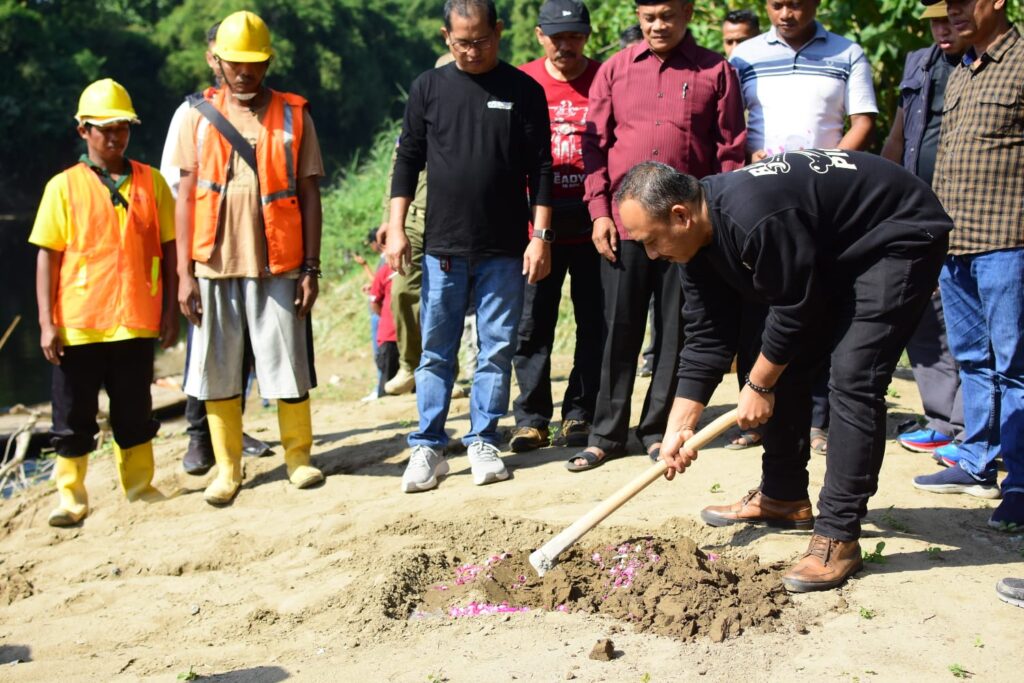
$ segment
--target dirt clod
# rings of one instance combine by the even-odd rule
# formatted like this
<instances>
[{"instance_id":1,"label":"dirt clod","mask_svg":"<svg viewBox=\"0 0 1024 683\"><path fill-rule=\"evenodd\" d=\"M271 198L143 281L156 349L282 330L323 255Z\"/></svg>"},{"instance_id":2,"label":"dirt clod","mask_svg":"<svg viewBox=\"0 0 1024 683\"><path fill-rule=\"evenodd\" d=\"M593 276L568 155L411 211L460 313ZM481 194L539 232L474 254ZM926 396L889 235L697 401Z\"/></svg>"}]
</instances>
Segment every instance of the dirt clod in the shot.
<instances>
[{"instance_id":1,"label":"dirt clod","mask_svg":"<svg viewBox=\"0 0 1024 683\"><path fill-rule=\"evenodd\" d=\"M420 596L396 598L396 602L416 605L413 616L475 617L537 610L604 614L634 626L637 631L649 631L687 641L706 635L715 643L737 637L753 626L772 631L783 607L790 602L781 584L778 569L760 564L756 557L734 560L702 552L689 537L674 541L645 538L566 552L558 566L539 578L528 562L528 551L498 553L477 562L451 562L450 558L422 556ZM406 580L400 585L409 591L416 582Z\"/></svg>"},{"instance_id":2,"label":"dirt clod","mask_svg":"<svg viewBox=\"0 0 1024 683\"><path fill-rule=\"evenodd\" d=\"M611 639L599 639L589 654L589 658L593 660L604 661L611 661L614 656L614 645Z\"/></svg>"}]
</instances>

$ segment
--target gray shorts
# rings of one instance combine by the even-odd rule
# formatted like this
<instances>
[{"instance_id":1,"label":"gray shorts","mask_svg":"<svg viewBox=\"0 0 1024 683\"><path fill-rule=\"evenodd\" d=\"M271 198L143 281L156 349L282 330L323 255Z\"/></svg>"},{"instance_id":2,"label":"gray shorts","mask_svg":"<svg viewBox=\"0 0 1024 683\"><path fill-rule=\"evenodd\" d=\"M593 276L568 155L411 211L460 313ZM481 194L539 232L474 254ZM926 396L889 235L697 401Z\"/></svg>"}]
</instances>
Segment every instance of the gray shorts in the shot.
<instances>
[{"instance_id":1,"label":"gray shorts","mask_svg":"<svg viewBox=\"0 0 1024 683\"><path fill-rule=\"evenodd\" d=\"M255 370L261 396L268 399L290 399L305 396L312 387L307 321L298 319L295 303L296 280L284 277L258 278L198 279L203 312L200 326L192 329L184 392L201 400L221 400L241 395L243 387L242 371L245 336L249 337L255 362Z\"/></svg>"}]
</instances>

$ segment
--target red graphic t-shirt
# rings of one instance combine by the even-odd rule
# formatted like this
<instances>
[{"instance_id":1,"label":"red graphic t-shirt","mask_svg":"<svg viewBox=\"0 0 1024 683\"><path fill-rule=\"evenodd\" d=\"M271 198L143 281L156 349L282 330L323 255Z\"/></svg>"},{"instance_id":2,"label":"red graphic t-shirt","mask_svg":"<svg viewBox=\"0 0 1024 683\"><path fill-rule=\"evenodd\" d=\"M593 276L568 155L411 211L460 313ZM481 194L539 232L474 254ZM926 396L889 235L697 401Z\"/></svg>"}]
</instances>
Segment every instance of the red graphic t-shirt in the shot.
<instances>
[{"instance_id":1,"label":"red graphic t-shirt","mask_svg":"<svg viewBox=\"0 0 1024 683\"><path fill-rule=\"evenodd\" d=\"M588 67L581 75L569 82L559 81L550 75L545 66L545 58L540 58L518 67L543 86L548 104L551 129L553 183L552 198L557 203L572 200L583 202L585 173L582 152L582 136L588 125L589 104L588 95L592 83L600 65L597 61L589 60ZM590 240L589 235L566 237L554 225L559 242L585 242Z\"/></svg>"},{"instance_id":2,"label":"red graphic t-shirt","mask_svg":"<svg viewBox=\"0 0 1024 683\"><path fill-rule=\"evenodd\" d=\"M386 342L397 342L396 329L391 309L391 293L392 281L396 273L385 263L381 263L377 270L373 281L370 287L370 295L374 302L381 306L380 317L377 330L377 343L382 344Z\"/></svg>"}]
</instances>

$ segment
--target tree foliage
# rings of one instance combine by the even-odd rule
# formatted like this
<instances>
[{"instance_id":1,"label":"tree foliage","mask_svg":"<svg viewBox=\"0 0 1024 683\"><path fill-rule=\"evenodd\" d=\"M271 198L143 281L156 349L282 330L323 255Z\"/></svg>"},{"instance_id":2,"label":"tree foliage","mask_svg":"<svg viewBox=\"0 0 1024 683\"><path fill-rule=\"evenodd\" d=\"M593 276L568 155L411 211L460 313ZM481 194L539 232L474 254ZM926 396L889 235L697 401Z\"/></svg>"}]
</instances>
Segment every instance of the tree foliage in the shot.
<instances>
[{"instance_id":1,"label":"tree foliage","mask_svg":"<svg viewBox=\"0 0 1024 683\"><path fill-rule=\"evenodd\" d=\"M45 179L75 159L81 150L72 118L80 91L91 81L108 75L126 85L144 124L134 130L129 154L156 164L171 114L183 96L210 83L211 76L203 58L206 30L212 22L241 7L258 12L270 25L277 54L269 74L269 85L299 93L309 98L330 177L336 178L356 168L351 162L354 153L369 146L375 134L401 114L403 94L416 74L430 67L444 46L438 37L444 0L111 0L0 0L0 114L11 132L0 139L0 210L34 206ZM824 0L817 14L826 27L861 44L872 64L881 111L879 145L893 111L905 53L931 42L927 23L919 19L920 0ZM507 26L502 56L515 65L542 54L533 33L541 0L498 0L498 9ZM637 21L631 0L587 0L595 29L587 50L596 58L605 59L617 50L620 32ZM697 0L691 28L698 43L712 50L721 50L720 22L727 10L726 3ZM764 30L769 26L762 1L738 0L733 8L748 7L760 13ZM1011 3L1011 14L1020 15L1020 3Z\"/></svg>"}]
</instances>

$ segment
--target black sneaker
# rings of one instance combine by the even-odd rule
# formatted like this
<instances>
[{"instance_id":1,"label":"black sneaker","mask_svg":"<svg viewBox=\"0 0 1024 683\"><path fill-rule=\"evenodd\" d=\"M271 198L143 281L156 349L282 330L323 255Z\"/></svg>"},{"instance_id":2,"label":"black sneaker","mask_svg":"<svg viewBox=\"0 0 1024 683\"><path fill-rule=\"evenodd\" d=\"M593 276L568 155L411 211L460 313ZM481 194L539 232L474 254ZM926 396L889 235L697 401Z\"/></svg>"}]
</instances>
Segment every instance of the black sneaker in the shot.
<instances>
[{"instance_id":1,"label":"black sneaker","mask_svg":"<svg viewBox=\"0 0 1024 683\"><path fill-rule=\"evenodd\" d=\"M916 488L936 493L961 493L988 499L997 499L1001 496L994 471L981 478L976 477L959 466L951 466L932 474L914 477L913 484Z\"/></svg>"}]
</instances>

